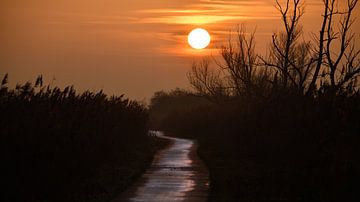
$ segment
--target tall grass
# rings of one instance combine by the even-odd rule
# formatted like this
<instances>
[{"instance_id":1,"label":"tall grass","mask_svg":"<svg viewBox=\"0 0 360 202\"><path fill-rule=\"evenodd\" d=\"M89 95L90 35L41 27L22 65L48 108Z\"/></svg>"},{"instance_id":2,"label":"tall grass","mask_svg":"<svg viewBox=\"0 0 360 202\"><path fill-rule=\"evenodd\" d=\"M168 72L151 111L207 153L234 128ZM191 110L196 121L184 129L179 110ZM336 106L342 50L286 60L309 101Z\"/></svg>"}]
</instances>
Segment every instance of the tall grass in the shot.
<instances>
[{"instance_id":1,"label":"tall grass","mask_svg":"<svg viewBox=\"0 0 360 202\"><path fill-rule=\"evenodd\" d=\"M33 86L30 82L17 85L15 89L7 88L7 74L2 81L0 92L0 147L2 182L5 186L6 194L1 196L8 201L70 201L85 200L97 195L109 194L106 186L115 184L118 189L122 187L121 183L126 184L133 172L144 164L144 159L151 160L152 148L147 134L148 114L146 107L135 101L125 99L123 95L109 97L101 91L97 92L86 91L78 94L73 87L69 86L62 89L58 87L43 86L42 77L38 78Z\"/></svg>"}]
</instances>

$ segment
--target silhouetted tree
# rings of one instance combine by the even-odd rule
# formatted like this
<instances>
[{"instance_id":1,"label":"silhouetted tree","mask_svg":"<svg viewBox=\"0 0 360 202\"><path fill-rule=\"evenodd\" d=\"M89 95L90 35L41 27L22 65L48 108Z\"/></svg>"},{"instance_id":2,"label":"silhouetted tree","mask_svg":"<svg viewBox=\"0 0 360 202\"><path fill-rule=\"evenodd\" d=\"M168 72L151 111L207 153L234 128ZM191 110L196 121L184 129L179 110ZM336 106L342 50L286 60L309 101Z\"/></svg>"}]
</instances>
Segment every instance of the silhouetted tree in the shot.
<instances>
[{"instance_id":1,"label":"silhouetted tree","mask_svg":"<svg viewBox=\"0 0 360 202\"><path fill-rule=\"evenodd\" d=\"M353 12L359 0L345 0L346 7L341 11L336 0L324 0L324 7L322 27L321 27L319 36L317 40L317 47L316 58L317 63L313 77L307 94L313 93L319 80L319 75L321 72L321 82L326 84L325 87L329 85L331 94L335 94L340 91L348 89L353 90L357 84L357 79L360 73L360 57L359 59L360 50L357 50L354 33L350 32L354 21L353 16ZM338 44L340 48L336 47Z\"/></svg>"},{"instance_id":2,"label":"silhouetted tree","mask_svg":"<svg viewBox=\"0 0 360 202\"><path fill-rule=\"evenodd\" d=\"M190 83L197 92L217 102L225 97L244 97L248 98L269 96L269 92L284 91L301 95L316 95L319 89L316 85L321 84L321 92L327 92L334 95L345 91L350 94L356 92L358 83L357 79L360 74L360 50L356 48L355 36L351 31L353 11L357 4L357 0L346 0L346 8L340 12L335 0L324 0L324 8L323 21L318 39L314 42L303 40L303 30L301 24L301 19L304 13L304 5L303 0L285 0L284 5L277 0L276 7L281 15L284 31L273 34L268 57L258 56L255 50L255 41L254 32L247 37L244 26L240 27L237 33L235 43L229 38L229 43L221 48L222 62L215 61L217 67L211 69L209 59L194 64L188 75ZM335 19L339 20L335 24ZM338 27L339 31L335 31Z\"/></svg>"},{"instance_id":3,"label":"silhouetted tree","mask_svg":"<svg viewBox=\"0 0 360 202\"><path fill-rule=\"evenodd\" d=\"M234 42L230 37L227 45L224 45L221 50L222 61L213 60L216 66L212 68L210 66L211 62L208 58L199 63L194 63L191 70L188 74L188 78L190 83L199 94L203 95L216 102L223 102L230 99L228 97L246 98L250 98L258 96L263 96L268 87L269 71L258 64L258 56L255 51L255 33L252 33L247 37L245 26L241 26L237 31Z\"/></svg>"}]
</instances>

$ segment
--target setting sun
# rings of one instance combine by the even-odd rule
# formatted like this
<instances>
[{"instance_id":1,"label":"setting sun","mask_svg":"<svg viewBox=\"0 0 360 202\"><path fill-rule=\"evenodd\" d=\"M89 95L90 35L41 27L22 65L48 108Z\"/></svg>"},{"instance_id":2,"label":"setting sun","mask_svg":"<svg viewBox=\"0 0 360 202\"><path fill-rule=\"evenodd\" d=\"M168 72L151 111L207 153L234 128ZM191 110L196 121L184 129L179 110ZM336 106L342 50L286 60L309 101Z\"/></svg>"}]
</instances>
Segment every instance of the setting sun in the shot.
<instances>
[{"instance_id":1,"label":"setting sun","mask_svg":"<svg viewBox=\"0 0 360 202\"><path fill-rule=\"evenodd\" d=\"M206 48L209 44L211 39L210 34L204 29L200 28L196 28L189 33L188 38L188 42L191 47L195 49L202 49Z\"/></svg>"},{"instance_id":2,"label":"setting sun","mask_svg":"<svg viewBox=\"0 0 360 202\"><path fill-rule=\"evenodd\" d=\"M2 201L95 202L238 201L276 201L360 202L359 188L360 174L360 0L91 0L0 0L0 143L1 181L7 188L1 195Z\"/></svg>"}]
</instances>

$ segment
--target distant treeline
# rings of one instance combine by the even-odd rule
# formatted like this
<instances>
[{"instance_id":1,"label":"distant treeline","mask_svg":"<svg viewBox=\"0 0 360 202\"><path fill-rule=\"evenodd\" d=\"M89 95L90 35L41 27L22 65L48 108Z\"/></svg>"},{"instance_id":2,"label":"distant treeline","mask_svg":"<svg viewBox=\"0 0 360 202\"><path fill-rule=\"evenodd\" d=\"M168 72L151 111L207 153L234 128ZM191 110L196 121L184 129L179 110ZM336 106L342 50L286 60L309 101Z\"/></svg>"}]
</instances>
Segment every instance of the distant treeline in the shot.
<instances>
[{"instance_id":1,"label":"distant treeline","mask_svg":"<svg viewBox=\"0 0 360 202\"><path fill-rule=\"evenodd\" d=\"M148 112L145 106L137 102L126 99L122 96L113 96L109 97L101 91L95 93L87 91L82 93L77 93L71 85L62 89L48 85L44 87L42 77L38 77L34 85L30 82L19 84L13 89L7 88L8 74L2 80L0 91L0 151L2 191L1 197L5 201L105 201L118 191L123 190L126 185L148 165L155 150L154 143L147 135L148 127Z\"/></svg>"},{"instance_id":2,"label":"distant treeline","mask_svg":"<svg viewBox=\"0 0 360 202\"><path fill-rule=\"evenodd\" d=\"M358 0L347 1L345 7L338 8L335 0L323 1L324 9L322 26L313 41L304 41L300 21L304 11L303 0L287 0L283 3L275 1L283 20L284 31L273 34L267 57L256 54L254 34L250 34L241 26L236 35L221 49L222 61L208 59L195 63L188 75L190 83L196 92L189 92L178 89L170 92L157 92L151 100L150 111L153 127L161 129L171 134L194 138L199 141L199 153L209 168L211 180L211 188L210 201L360 201L356 185L360 179L360 94L359 90L360 58L355 39L357 35L352 34L350 28L353 21L352 14Z\"/></svg>"},{"instance_id":3,"label":"distant treeline","mask_svg":"<svg viewBox=\"0 0 360 202\"><path fill-rule=\"evenodd\" d=\"M165 131L169 134L197 139L200 143L199 154L204 159L210 170L211 180L211 201L275 201L279 200L292 201L356 201L360 198L357 193L357 184L360 179L360 147L360 94L349 96L337 96L332 99L325 97L310 98L296 95L277 96L260 100L239 100L222 105L213 104L198 95L183 91L176 90L168 93L164 92L157 93L153 100L150 110L150 117L157 121L154 127ZM162 110L162 106L171 106Z\"/></svg>"}]
</instances>

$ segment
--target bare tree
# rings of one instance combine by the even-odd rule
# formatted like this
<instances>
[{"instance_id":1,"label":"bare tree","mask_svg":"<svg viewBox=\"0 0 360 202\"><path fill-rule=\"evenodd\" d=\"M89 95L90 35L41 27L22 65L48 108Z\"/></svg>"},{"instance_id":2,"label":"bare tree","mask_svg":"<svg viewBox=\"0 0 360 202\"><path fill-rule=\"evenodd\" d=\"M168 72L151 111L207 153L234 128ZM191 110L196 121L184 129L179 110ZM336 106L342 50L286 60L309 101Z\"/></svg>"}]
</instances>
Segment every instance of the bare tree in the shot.
<instances>
[{"instance_id":1,"label":"bare tree","mask_svg":"<svg viewBox=\"0 0 360 202\"><path fill-rule=\"evenodd\" d=\"M287 0L284 6L277 0L276 2L277 8L281 15L284 28L282 32L273 34L272 39L272 43L270 47L270 54L268 58L261 57L261 60L266 67L273 69L274 75L272 82L277 82L274 86L280 86L285 89L289 87L297 89L299 93L303 93L308 85L308 80L310 79L311 73L314 68L314 64L315 60L313 59L310 51L312 46L310 42L306 41L300 41L303 34L301 25L300 24L300 20L304 13L304 6L301 0Z\"/></svg>"},{"instance_id":2,"label":"bare tree","mask_svg":"<svg viewBox=\"0 0 360 202\"><path fill-rule=\"evenodd\" d=\"M301 93L312 95L317 89L318 82L326 83L330 86L331 92L336 93L345 89L353 89L357 83L357 78L360 73L360 62L359 58L360 52L355 45L355 35L351 31L351 27L354 21L352 18L353 12L357 4L358 0L346 0L346 8L340 11L336 0L323 0L324 4L324 8L322 25L317 39L315 45L306 41L299 41L302 35L302 28L300 24L300 20L304 12L304 7L301 0L286 0L283 6L278 0L276 0L277 8L281 14L284 27L284 31L278 34L272 35L272 43L270 49L270 55L268 59L260 58L265 66L275 69L273 82L278 82L284 88L291 88L295 87ZM313 52L313 47L318 47Z\"/></svg>"},{"instance_id":3,"label":"bare tree","mask_svg":"<svg viewBox=\"0 0 360 202\"><path fill-rule=\"evenodd\" d=\"M265 84L267 82L268 75L266 69L261 69L258 63L258 56L255 51L255 32L247 35L245 26L240 26L237 31L235 40L232 40L230 33L228 43L221 48L222 61L214 60L217 65L217 71L209 70L209 61L204 61L200 63L193 65L191 72L187 75L191 84L200 94L209 95L216 97L220 97L226 95L231 95L237 97L241 96L244 97L251 97L255 94L263 94L259 89L264 89Z\"/></svg>"},{"instance_id":4,"label":"bare tree","mask_svg":"<svg viewBox=\"0 0 360 202\"><path fill-rule=\"evenodd\" d=\"M286 87L289 79L295 83L294 79L293 79L289 73L289 68L291 61L291 54L292 48L296 42L301 32L297 29L298 23L299 25L299 20L303 14L300 4L300 0L293 0L293 13L291 16L287 13L291 12L290 7L291 5L290 0L286 0L286 7L282 7L278 0L277 1L277 8L281 14L285 28L286 33L282 35L282 39L278 39L278 37L275 33L272 38L274 43L272 44L275 49L274 55L278 58L279 63L277 68L279 68L282 75L283 85ZM280 43L285 42L282 44Z\"/></svg>"},{"instance_id":5,"label":"bare tree","mask_svg":"<svg viewBox=\"0 0 360 202\"><path fill-rule=\"evenodd\" d=\"M324 0L324 6L323 21L319 37L317 40L318 48L316 55L317 64L307 94L312 94L315 89L316 91L316 85L319 80L319 75L322 71L323 82L330 83L329 85L332 93L334 94L346 88L354 88L356 84L356 80L360 73L360 60L359 56L360 52L355 45L356 43L355 38L355 34L351 32L351 28L354 22L352 15L355 8L359 0L346 0L346 9L340 10L336 0ZM340 46L338 49L336 45Z\"/></svg>"},{"instance_id":6,"label":"bare tree","mask_svg":"<svg viewBox=\"0 0 360 202\"><path fill-rule=\"evenodd\" d=\"M303 40L303 31L300 21L304 13L304 7L303 0L282 0L285 2L280 4L280 0L276 0L276 7L281 14L284 31L273 34L270 49L270 53L267 58L258 56L255 51L255 33L248 34L244 26L240 26L237 32L236 40L232 40L231 35L226 45L221 48L222 62L215 61L218 67L217 71L209 69L209 60L194 64L191 71L188 75L191 85L200 93L209 97L218 98L231 95L237 97L257 97L266 95L270 88L275 89L280 88L295 91L301 95L316 95L318 82L329 83L331 92L336 93L349 88L352 93L360 73L360 50L356 48L355 36L351 31L351 27L354 21L352 18L353 12L358 0L346 0L346 8L340 12L335 0L323 0L324 4L323 20L319 36L315 43Z\"/></svg>"},{"instance_id":7,"label":"bare tree","mask_svg":"<svg viewBox=\"0 0 360 202\"><path fill-rule=\"evenodd\" d=\"M194 62L191 70L187 75L188 79L190 83L197 92L201 95L206 97L212 101L217 102L221 102L222 99L228 96L227 88L224 80L221 76L221 72L209 68L210 61L208 58L204 58L201 62Z\"/></svg>"},{"instance_id":8,"label":"bare tree","mask_svg":"<svg viewBox=\"0 0 360 202\"><path fill-rule=\"evenodd\" d=\"M238 28L236 37L236 43L232 42L230 37L227 45L222 47L221 54L225 64L218 63L219 67L221 67L228 75L233 88L235 91L235 95L244 95L251 96L253 85L254 87L254 80L256 72L257 61L258 57L255 51L255 37L254 32L249 35L249 37L246 37L246 29L244 25Z\"/></svg>"}]
</instances>

